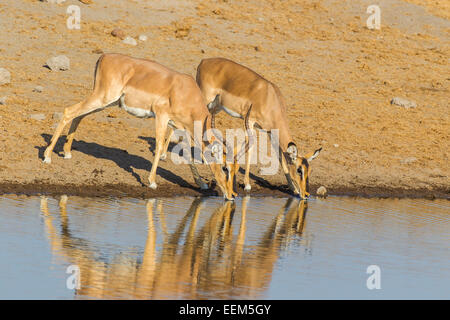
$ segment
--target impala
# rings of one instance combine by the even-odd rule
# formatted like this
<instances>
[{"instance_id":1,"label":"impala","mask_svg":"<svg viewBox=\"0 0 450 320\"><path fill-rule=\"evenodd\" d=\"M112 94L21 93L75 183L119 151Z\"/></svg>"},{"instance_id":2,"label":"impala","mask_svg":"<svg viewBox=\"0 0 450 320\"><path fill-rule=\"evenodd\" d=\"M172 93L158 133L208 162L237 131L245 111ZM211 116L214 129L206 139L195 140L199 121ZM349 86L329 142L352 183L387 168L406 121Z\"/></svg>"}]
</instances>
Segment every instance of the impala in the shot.
<instances>
[{"instance_id":1,"label":"impala","mask_svg":"<svg viewBox=\"0 0 450 320\"><path fill-rule=\"evenodd\" d=\"M286 110L284 99L278 87L255 72L244 66L224 58L210 58L202 60L197 69L196 80L208 104L208 108L213 115L223 110L232 117L240 118L249 117L249 130L247 130L247 141L254 127L269 132L275 128L279 130L280 161L290 188L304 199L309 196L309 186L308 177L311 170L309 165L312 160L318 156L322 148L316 150L303 157L299 156L297 146L293 141L289 132ZM250 191L251 187L249 178L250 160L254 145L251 145L246 155L246 159L244 182L246 191Z\"/></svg>"},{"instance_id":2,"label":"impala","mask_svg":"<svg viewBox=\"0 0 450 320\"><path fill-rule=\"evenodd\" d=\"M51 163L51 155L54 147L65 126L71 123L66 142L63 148L65 160L71 158L71 147L75 132L82 119L89 114L99 111L110 106L118 105L129 113L140 118L155 118L156 140L155 158L150 171L149 180L150 188L156 189L156 170L163 151L169 143L164 139L169 127L171 132L175 129L187 130L193 138L194 122L199 121L202 125L203 131L211 129L212 117L206 106L202 94L193 77L172 70L153 61L134 58L119 54L104 54L98 60L95 68L93 92L83 101L65 109L63 116L57 127L49 145L44 152L44 163ZM218 185L227 200L233 200L236 194L233 189L234 171L231 164L222 165L217 162L209 163ZM207 184L203 181L194 165L190 163L195 182L203 189L208 188ZM210 136L195 143L204 147L214 142L214 136Z\"/></svg>"}]
</instances>

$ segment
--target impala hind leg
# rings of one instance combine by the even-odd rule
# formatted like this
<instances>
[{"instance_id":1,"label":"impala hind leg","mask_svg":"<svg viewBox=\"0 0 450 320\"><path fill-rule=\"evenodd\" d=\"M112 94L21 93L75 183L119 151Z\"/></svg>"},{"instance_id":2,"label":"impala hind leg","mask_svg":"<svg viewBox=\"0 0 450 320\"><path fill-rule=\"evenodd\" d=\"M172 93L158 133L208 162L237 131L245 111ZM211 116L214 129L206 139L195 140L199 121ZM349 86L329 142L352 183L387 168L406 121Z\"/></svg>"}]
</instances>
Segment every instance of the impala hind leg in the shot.
<instances>
[{"instance_id":1,"label":"impala hind leg","mask_svg":"<svg viewBox=\"0 0 450 320\"><path fill-rule=\"evenodd\" d=\"M53 136L49 145L46 149L44 153L44 163L51 163L51 155L54 148L64 128L76 118L87 114L100 108L104 105L100 99L91 97L86 100L65 109L63 116L58 125ZM74 131L71 133L73 138ZM76 129L77 124L74 128Z\"/></svg>"},{"instance_id":2,"label":"impala hind leg","mask_svg":"<svg viewBox=\"0 0 450 320\"><path fill-rule=\"evenodd\" d=\"M149 184L150 188L155 189L158 187L155 181L156 177L156 172L158 165L163 149L165 142L165 137L168 125L169 119L167 115L157 115L155 121L156 119L156 136L155 134L156 142L156 147L154 160L149 177Z\"/></svg>"},{"instance_id":3,"label":"impala hind leg","mask_svg":"<svg viewBox=\"0 0 450 320\"><path fill-rule=\"evenodd\" d=\"M74 137L74 135L81 121L85 116L80 116L74 119L73 119L67 136L66 143L65 143L63 148L64 152L64 158L66 159L70 159L72 158L71 151L72 144Z\"/></svg>"}]
</instances>

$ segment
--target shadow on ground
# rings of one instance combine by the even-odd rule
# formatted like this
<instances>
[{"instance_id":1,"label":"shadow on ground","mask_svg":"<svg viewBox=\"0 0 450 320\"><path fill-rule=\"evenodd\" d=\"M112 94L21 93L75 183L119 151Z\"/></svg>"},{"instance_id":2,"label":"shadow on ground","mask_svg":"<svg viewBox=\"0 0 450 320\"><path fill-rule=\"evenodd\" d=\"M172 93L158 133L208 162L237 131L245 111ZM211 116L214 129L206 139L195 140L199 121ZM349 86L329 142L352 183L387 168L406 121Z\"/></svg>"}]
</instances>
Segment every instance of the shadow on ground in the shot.
<instances>
[{"instance_id":1,"label":"shadow on ground","mask_svg":"<svg viewBox=\"0 0 450 320\"><path fill-rule=\"evenodd\" d=\"M126 150L108 147L92 142L86 142L77 140L73 140L72 149L97 158L109 160L114 162L122 169L132 174L135 179L143 186L145 186L140 177L133 169L142 169L150 171L152 164L152 162L140 156L129 154ZM166 180L172 183L201 192L201 189L191 184L179 176L164 168L158 167L157 174ZM63 147L63 141L65 141L66 136L61 136L54 149L54 153L58 154L62 153ZM46 146L37 146L35 147L39 152L39 158L42 160ZM47 146L49 144L52 136L48 134L42 134ZM152 147L151 138L148 139L151 149ZM153 148L154 146L154 138L153 140Z\"/></svg>"}]
</instances>

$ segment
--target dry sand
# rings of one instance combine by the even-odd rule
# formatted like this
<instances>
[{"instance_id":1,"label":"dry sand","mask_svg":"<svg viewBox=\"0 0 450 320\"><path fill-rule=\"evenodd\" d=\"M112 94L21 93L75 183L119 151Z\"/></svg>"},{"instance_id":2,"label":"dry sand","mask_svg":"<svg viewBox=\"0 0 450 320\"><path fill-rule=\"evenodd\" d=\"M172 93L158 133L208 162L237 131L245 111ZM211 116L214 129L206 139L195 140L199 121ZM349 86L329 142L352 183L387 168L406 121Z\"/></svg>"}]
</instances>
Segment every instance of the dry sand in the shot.
<instances>
[{"instance_id":1,"label":"dry sand","mask_svg":"<svg viewBox=\"0 0 450 320\"><path fill-rule=\"evenodd\" d=\"M157 176L158 190L154 191L145 186L153 158L154 138L154 121L138 119L117 108L107 109L84 119L75 137L73 158L68 161L54 153L51 165L42 164L42 154L55 128L54 113L84 99L92 89L94 66L101 52L117 52L155 60L176 70L193 75L202 58L220 56L234 60L253 69L279 86L287 102L291 132L302 154L322 145L323 151L312 164L311 191L323 184L332 194L346 194L376 196L409 196L450 197L449 156L450 22L448 1L377 1L381 9L381 30L366 29L367 8L373 1L249 0L193 1L117 1L95 0L89 6L73 0L58 5L32 0L2 0L0 4L0 66L11 71L11 83L0 87L0 97L7 96L6 105L0 105L0 194L9 192L96 195L166 196L180 194L199 194L187 166L174 165L170 160L162 162ZM284 195L287 189L284 175L260 176L258 168L252 167L252 194ZM47 58L64 54L71 59L71 70L56 72L43 67ZM149 40L130 47L109 34L115 28L122 28L129 36L147 35ZM68 30L66 9L71 3L81 7L81 30ZM418 107L411 109L390 105L390 100L397 96L415 101ZM242 123L222 113L217 121L220 127L241 127ZM200 171L210 181L213 174L203 165ZM45 120L30 119L31 114L44 114ZM63 137L54 151L61 154ZM45 87L42 93L32 91L38 85ZM404 163L406 158L416 158L412 163ZM240 173L237 181L242 182L244 176Z\"/></svg>"}]
</instances>

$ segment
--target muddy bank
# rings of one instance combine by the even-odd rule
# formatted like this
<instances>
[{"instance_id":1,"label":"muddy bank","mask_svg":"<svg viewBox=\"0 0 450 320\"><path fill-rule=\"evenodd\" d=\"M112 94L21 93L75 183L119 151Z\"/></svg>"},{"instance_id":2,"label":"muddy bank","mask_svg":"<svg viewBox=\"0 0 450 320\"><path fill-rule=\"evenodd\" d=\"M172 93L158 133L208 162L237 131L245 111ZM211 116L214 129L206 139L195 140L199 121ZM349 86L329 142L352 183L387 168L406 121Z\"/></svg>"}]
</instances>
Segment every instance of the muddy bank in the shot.
<instances>
[{"instance_id":1,"label":"muddy bank","mask_svg":"<svg viewBox=\"0 0 450 320\"><path fill-rule=\"evenodd\" d=\"M201 190L194 187L191 188L179 186L177 187L161 185L157 190L152 190L144 186L141 187L123 184L111 185L62 185L42 184L36 183L34 184L0 184L0 195L5 194L40 195L48 195L53 196L66 195L92 197L125 197L142 198L184 196L217 196L221 194L215 190ZM328 189L329 195L375 198L420 198L433 199L437 198L450 199L450 189L439 189L435 190L423 189L384 188L370 187L356 188L346 187L333 187ZM249 195L257 197L262 196L283 197L294 196L288 189L286 184L281 186L257 186L250 193L246 193L240 185L239 190L239 196ZM311 185L311 195L316 196L317 185Z\"/></svg>"}]
</instances>

